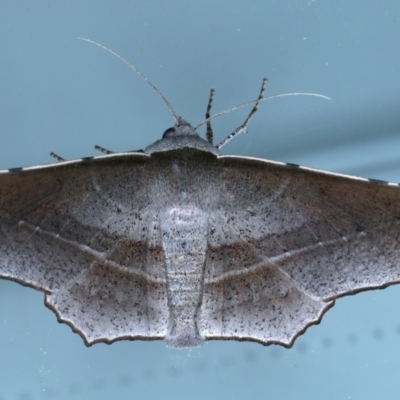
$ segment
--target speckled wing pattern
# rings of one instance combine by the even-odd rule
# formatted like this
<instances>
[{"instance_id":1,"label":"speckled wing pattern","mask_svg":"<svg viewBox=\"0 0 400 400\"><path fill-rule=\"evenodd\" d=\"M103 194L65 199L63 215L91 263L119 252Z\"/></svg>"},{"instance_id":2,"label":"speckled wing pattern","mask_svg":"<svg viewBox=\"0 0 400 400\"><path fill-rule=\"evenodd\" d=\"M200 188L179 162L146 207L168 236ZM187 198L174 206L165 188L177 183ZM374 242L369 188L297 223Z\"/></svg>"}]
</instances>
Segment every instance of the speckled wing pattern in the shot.
<instances>
[{"instance_id":1,"label":"speckled wing pattern","mask_svg":"<svg viewBox=\"0 0 400 400\"><path fill-rule=\"evenodd\" d=\"M56 313L59 320L68 324L89 344L126 339L166 339L168 344L177 347L199 345L204 339L253 340L265 344L275 343L288 346L310 325L317 323L337 297L400 282L400 226L400 191L398 187L311 170L305 168L241 157L220 157L197 150L177 150L161 154L122 154L0 174L0 276L43 291L46 305ZM199 264L201 271L195 274L186 269L185 262L191 265ZM185 281L198 276L200 281L185 285ZM174 222L181 227L166 226ZM177 334L170 334L178 327Z\"/></svg>"},{"instance_id":2,"label":"speckled wing pattern","mask_svg":"<svg viewBox=\"0 0 400 400\"><path fill-rule=\"evenodd\" d=\"M142 169L149 156L141 155L130 155L129 157L103 158L88 161L11 173L0 176L0 272L1 276L45 292L45 304L55 311L60 321L67 323L84 338L86 344L128 338L161 339L165 336L168 324L168 309L164 276L158 272L163 270L163 260L159 243L154 242L148 229L154 216L148 211L147 190L143 186L147 172ZM130 185L120 186L128 174Z\"/></svg>"},{"instance_id":3,"label":"speckled wing pattern","mask_svg":"<svg viewBox=\"0 0 400 400\"><path fill-rule=\"evenodd\" d=\"M399 185L339 175L286 164L229 156L220 158L223 167L225 188L232 198L215 222L214 228L227 239L210 241L205 279L201 322L207 338L220 339L254 340L265 344L276 343L289 347L308 326L319 322L324 312L332 306L335 298L369 289L380 288L400 282L400 191Z\"/></svg>"}]
</instances>

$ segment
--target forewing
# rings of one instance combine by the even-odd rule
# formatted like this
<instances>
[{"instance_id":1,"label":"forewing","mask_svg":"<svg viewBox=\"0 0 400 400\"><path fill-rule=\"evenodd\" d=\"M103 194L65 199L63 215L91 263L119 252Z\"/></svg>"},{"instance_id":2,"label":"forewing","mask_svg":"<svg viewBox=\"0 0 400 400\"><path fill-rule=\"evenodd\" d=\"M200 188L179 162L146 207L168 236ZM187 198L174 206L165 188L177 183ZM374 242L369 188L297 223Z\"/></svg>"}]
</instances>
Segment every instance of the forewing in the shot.
<instances>
[{"instance_id":1,"label":"forewing","mask_svg":"<svg viewBox=\"0 0 400 400\"><path fill-rule=\"evenodd\" d=\"M267 344L275 342L289 347L296 337L310 325L319 322L324 312L332 305L335 298L363 290L378 288L400 282L400 187L391 185L316 171L294 166L238 157L221 157L224 178L221 189L226 195L225 204L213 216L210 223L210 244L206 266L203 302L200 317L202 329L207 338L254 340Z\"/></svg>"},{"instance_id":2,"label":"forewing","mask_svg":"<svg viewBox=\"0 0 400 400\"><path fill-rule=\"evenodd\" d=\"M45 292L46 304L55 311L60 321L67 323L82 336L87 344L102 341L110 342L115 340L128 338L159 339L165 337L168 321L168 313L165 276L159 273L163 270L163 257L158 236L158 222L157 213L149 207L148 181L151 177L152 171L145 168L149 159L146 155L133 154L99 158L89 161L73 162L0 174L0 276Z\"/></svg>"}]
</instances>

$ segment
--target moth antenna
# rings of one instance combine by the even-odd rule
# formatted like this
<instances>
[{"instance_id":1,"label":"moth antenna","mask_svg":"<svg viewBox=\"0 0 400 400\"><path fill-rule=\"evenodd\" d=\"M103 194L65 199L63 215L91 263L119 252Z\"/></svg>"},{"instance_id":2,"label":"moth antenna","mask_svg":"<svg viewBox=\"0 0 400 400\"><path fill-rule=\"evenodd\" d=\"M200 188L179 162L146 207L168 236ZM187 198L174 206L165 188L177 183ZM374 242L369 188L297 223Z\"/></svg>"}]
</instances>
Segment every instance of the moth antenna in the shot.
<instances>
[{"instance_id":1,"label":"moth antenna","mask_svg":"<svg viewBox=\"0 0 400 400\"><path fill-rule=\"evenodd\" d=\"M268 100L280 97L293 96L310 96L323 98L331 101L331 98L327 96L319 94L314 93L302 92L291 92L289 93L285 93L264 97L260 100L258 99L247 102L219 112L213 115L207 119L198 124L193 128L197 129L208 122L208 121L216 118L222 115L224 115L236 110L258 102L262 102Z\"/></svg>"},{"instance_id":2,"label":"moth antenna","mask_svg":"<svg viewBox=\"0 0 400 400\"><path fill-rule=\"evenodd\" d=\"M216 146L217 149L219 149L229 141L239 134L244 131L246 131L247 126L252 117L254 116L258 109L260 102L263 98L263 95L265 91L266 85L268 80L264 77L262 84L262 85L258 99L256 101L254 106L245 120L242 124L238 127L229 135Z\"/></svg>"},{"instance_id":3,"label":"moth antenna","mask_svg":"<svg viewBox=\"0 0 400 400\"><path fill-rule=\"evenodd\" d=\"M77 37L78 40L86 41L99 47L107 51L118 58L127 65L135 72L153 89L166 105L178 125L178 117L168 100L166 98L156 86L136 67L120 55L112 50L101 44L89 39L81 37Z\"/></svg>"},{"instance_id":4,"label":"moth antenna","mask_svg":"<svg viewBox=\"0 0 400 400\"><path fill-rule=\"evenodd\" d=\"M247 125L250 119L258 109L260 103L266 100L269 100L280 97L293 96L308 96L319 97L328 100L332 99L324 95L314 93L302 92L293 92L291 93L286 93L274 95L257 99L232 108L232 109L226 111L233 111L244 106L251 104L256 103L252 111L249 115L244 124L239 127L231 134L226 138L219 143L216 147L219 149L234 137L246 130ZM211 117L212 118L226 113L228 112L222 112Z\"/></svg>"},{"instance_id":5,"label":"moth antenna","mask_svg":"<svg viewBox=\"0 0 400 400\"><path fill-rule=\"evenodd\" d=\"M206 112L207 127L206 134L207 141L208 140L212 145L213 141L213 131L211 126L210 113L215 92L216 91L212 88L210 91L210 94Z\"/></svg>"},{"instance_id":6,"label":"moth antenna","mask_svg":"<svg viewBox=\"0 0 400 400\"><path fill-rule=\"evenodd\" d=\"M65 159L59 156L53 152L52 153L51 151L50 156L56 159L57 161L62 162L66 161Z\"/></svg>"},{"instance_id":7,"label":"moth antenna","mask_svg":"<svg viewBox=\"0 0 400 400\"><path fill-rule=\"evenodd\" d=\"M280 97L293 96L308 96L319 97L327 100L331 100L331 98L327 96L315 93L303 92L295 92L285 93L273 95L267 97L263 97L260 90L260 95L258 99L247 102L233 107L222 111L207 118L199 124L194 127L197 130L201 126L205 124L208 126L209 121L220 116L227 114L236 110L255 103L257 104L254 107L247 118L244 124L239 127L231 134L216 146L219 149L235 136L244 131L249 121L254 115L258 108L260 103L266 100L269 100ZM264 77L263 84L265 79L265 85L268 80Z\"/></svg>"}]
</instances>

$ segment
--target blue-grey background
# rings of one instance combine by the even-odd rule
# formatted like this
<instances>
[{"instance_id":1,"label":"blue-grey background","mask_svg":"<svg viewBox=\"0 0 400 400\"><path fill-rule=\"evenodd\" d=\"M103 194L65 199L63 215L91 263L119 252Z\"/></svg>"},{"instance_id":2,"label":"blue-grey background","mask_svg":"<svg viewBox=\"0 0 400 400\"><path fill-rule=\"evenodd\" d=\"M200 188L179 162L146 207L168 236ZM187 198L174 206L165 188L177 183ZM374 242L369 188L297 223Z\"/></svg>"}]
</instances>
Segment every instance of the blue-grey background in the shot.
<instances>
[{"instance_id":1,"label":"blue-grey background","mask_svg":"<svg viewBox=\"0 0 400 400\"><path fill-rule=\"evenodd\" d=\"M400 182L400 3L395 0L356 1L278 0L274 1L208 0L198 1L74 1L66 2L1 0L0 8L0 169L54 162L48 155L52 150L68 160L96 154L94 144L118 151L142 148L157 139L173 122L169 112L152 90L118 59L90 44L76 40L78 35L101 42L137 65L160 89L170 101L178 114L195 124L203 119L209 88L216 88L214 107L215 112L257 97L262 78L269 77L268 94L296 91L318 92L331 97L331 101L306 97L283 98L264 103L249 127L249 134L243 134L223 148L223 154L240 154L296 163L323 169ZM109 346L101 344L86 349L81 339L66 326L58 324L54 314L43 306L43 294L11 282L0 281L0 400L67 399L284 399L397 399L400 389L400 287L363 293L340 299L319 325L310 328L289 351L278 346L264 347L255 343L211 342L198 349L180 351L168 349L160 342L119 342ZM243 121L246 111L230 114L214 122L215 135L219 141Z\"/></svg>"}]
</instances>

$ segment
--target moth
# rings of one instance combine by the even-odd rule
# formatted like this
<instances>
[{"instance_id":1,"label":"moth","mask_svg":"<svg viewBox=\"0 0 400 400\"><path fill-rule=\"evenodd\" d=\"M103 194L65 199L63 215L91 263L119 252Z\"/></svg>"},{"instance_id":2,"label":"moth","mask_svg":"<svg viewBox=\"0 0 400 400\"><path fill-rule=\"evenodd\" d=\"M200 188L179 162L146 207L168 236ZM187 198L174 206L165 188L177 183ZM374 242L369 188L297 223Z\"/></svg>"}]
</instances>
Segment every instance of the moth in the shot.
<instances>
[{"instance_id":1,"label":"moth","mask_svg":"<svg viewBox=\"0 0 400 400\"><path fill-rule=\"evenodd\" d=\"M209 115L212 95L207 110L207 140L201 138L188 122L175 115L175 127L166 130L162 138L140 152L117 153L42 166L7 170L0 172L0 276L44 292L46 306L56 313L59 322L67 324L82 337L86 345L127 339L162 340L169 346L178 348L197 346L208 340L246 340L289 347L310 325L318 323L337 298L365 290L381 288L400 282L400 187L395 184L342 175L289 164L241 156L223 156L213 142ZM244 124L219 145L244 130L263 97L265 80L260 95Z\"/></svg>"}]
</instances>

